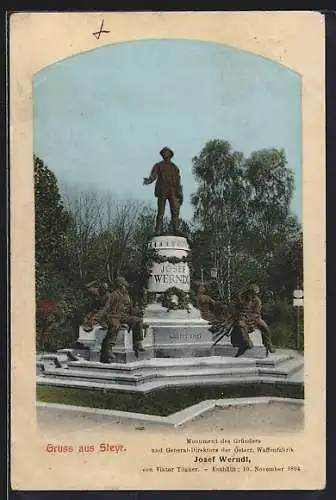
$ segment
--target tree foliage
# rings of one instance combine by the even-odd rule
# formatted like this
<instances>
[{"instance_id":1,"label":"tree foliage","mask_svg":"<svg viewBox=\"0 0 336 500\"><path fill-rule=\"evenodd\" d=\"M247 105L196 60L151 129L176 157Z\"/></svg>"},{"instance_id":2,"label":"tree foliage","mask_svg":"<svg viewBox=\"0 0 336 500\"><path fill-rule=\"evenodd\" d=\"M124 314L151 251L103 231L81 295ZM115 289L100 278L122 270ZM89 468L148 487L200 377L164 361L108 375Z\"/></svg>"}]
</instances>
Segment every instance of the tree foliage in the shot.
<instances>
[{"instance_id":1,"label":"tree foliage","mask_svg":"<svg viewBox=\"0 0 336 500\"><path fill-rule=\"evenodd\" d=\"M244 283L251 281L257 281L279 290L293 285L293 278L285 285L271 279L269 272L275 277L280 265L277 261L281 247L284 256L299 250L292 243L298 239L299 226L295 217L290 214L290 204L294 190L294 179L292 171L288 168L285 151L275 149L256 151L247 158L240 152L233 150L229 142L222 140L212 140L207 143L198 156L193 158L193 172L199 186L191 199L194 209L194 220L198 227L196 242L198 253L205 267L217 269L216 287L220 297L228 300L239 291ZM298 266L292 266L292 273L299 273ZM199 268L201 262L196 262L195 267Z\"/></svg>"},{"instance_id":2,"label":"tree foliage","mask_svg":"<svg viewBox=\"0 0 336 500\"><path fill-rule=\"evenodd\" d=\"M284 150L270 149L253 152L249 158L245 161L245 175L249 189L249 226L246 231L250 236L253 247L266 255L268 252L272 252L277 245L282 241L284 227L291 223L289 220L290 214L290 204L294 190L294 177L293 173L287 166L287 161Z\"/></svg>"},{"instance_id":3,"label":"tree foliage","mask_svg":"<svg viewBox=\"0 0 336 500\"><path fill-rule=\"evenodd\" d=\"M60 194L56 177L52 171L36 156L34 156L34 175L35 197L35 254L38 265L43 266L50 264L56 265L61 263L65 244L65 237L68 226L70 222L70 217L64 207Z\"/></svg>"}]
</instances>

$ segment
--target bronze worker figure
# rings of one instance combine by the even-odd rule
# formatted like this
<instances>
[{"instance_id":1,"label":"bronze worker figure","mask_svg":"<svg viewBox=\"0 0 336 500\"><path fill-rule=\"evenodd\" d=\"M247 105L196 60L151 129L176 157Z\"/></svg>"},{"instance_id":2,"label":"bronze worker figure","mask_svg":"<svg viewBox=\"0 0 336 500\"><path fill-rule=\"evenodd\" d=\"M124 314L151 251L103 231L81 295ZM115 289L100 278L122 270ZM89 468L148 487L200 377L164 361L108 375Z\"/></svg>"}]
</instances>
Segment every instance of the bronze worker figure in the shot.
<instances>
[{"instance_id":1,"label":"bronze worker figure","mask_svg":"<svg viewBox=\"0 0 336 500\"><path fill-rule=\"evenodd\" d=\"M247 349L253 348L253 344L249 335L256 328L261 331L263 343L266 348L266 354L275 352L276 351L272 343L270 330L267 324L262 318L262 303L258 295L260 291L259 286L252 284L241 292L235 301L223 308L223 315L219 314L212 323L210 330L212 333L219 334L214 345L224 336L225 332L231 331L231 342L233 346L238 347L236 357L243 355Z\"/></svg>"},{"instance_id":2,"label":"bronze worker figure","mask_svg":"<svg viewBox=\"0 0 336 500\"><path fill-rule=\"evenodd\" d=\"M196 298L195 298L197 308L200 310L203 319L208 321L212 321L214 314L215 306L216 302L211 296L206 293L205 285L199 285L197 289Z\"/></svg>"},{"instance_id":3,"label":"bronze worker figure","mask_svg":"<svg viewBox=\"0 0 336 500\"><path fill-rule=\"evenodd\" d=\"M115 358L113 351L119 329L123 325L127 326L132 331L133 339L133 348L135 352L144 351L141 342L144 337L143 333L144 327L141 317L137 315L138 311L135 310L128 292L128 282L122 277L118 277L115 283L115 290L108 294L106 303L96 316L100 324L106 324L107 328L107 333L102 343L101 350L101 362L107 363Z\"/></svg>"},{"instance_id":4,"label":"bronze worker figure","mask_svg":"<svg viewBox=\"0 0 336 500\"><path fill-rule=\"evenodd\" d=\"M178 231L180 206L183 204L183 195L180 177L180 173L179 168L170 160L174 156L174 152L169 147L165 147L159 152L163 159L163 161L155 164L152 169L149 177L143 180L144 185L148 185L155 181L156 181L155 190L155 196L158 201L158 205L156 221L155 232L158 233L162 231L163 219L165 211L166 201L168 200L170 206L171 216L171 224L174 232Z\"/></svg>"},{"instance_id":5,"label":"bronze worker figure","mask_svg":"<svg viewBox=\"0 0 336 500\"><path fill-rule=\"evenodd\" d=\"M251 284L244 290L240 293L239 300L239 325L241 329L247 332L257 328L261 331L263 343L267 350L267 352L274 353L275 349L272 343L270 330L267 324L262 317L262 302L259 296L260 291L259 286L255 284Z\"/></svg>"}]
</instances>

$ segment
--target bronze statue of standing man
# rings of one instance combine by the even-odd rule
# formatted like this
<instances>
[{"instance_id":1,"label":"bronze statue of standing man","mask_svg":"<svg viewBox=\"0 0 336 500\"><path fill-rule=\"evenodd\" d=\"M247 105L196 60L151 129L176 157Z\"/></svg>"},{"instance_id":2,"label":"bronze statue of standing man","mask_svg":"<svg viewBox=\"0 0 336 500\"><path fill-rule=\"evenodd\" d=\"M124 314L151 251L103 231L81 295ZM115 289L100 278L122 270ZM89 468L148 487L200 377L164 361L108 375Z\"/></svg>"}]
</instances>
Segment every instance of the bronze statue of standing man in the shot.
<instances>
[{"instance_id":1,"label":"bronze statue of standing man","mask_svg":"<svg viewBox=\"0 0 336 500\"><path fill-rule=\"evenodd\" d=\"M158 205L156 221L155 232L158 233L162 231L164 214L167 200L169 202L171 214L171 221L172 229L174 232L178 231L179 223L179 217L180 207L183 202L183 194L180 177L180 173L179 168L170 160L174 156L174 152L169 147L165 147L159 152L163 159L163 161L159 162L154 165L148 178L144 178L144 185L148 185L155 181L156 181L155 190L155 196L158 201Z\"/></svg>"}]
</instances>

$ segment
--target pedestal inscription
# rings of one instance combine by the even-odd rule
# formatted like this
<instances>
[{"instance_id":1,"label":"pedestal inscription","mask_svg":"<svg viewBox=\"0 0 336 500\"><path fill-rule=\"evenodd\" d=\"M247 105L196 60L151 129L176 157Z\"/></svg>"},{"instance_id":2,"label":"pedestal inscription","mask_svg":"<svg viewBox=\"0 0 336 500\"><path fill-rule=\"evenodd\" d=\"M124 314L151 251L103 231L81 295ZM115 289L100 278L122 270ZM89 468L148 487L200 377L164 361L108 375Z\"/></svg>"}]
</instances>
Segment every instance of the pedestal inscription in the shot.
<instances>
[{"instance_id":1,"label":"pedestal inscription","mask_svg":"<svg viewBox=\"0 0 336 500\"><path fill-rule=\"evenodd\" d=\"M212 335L204 325L196 326L184 327L178 326L171 325L173 326L158 326L153 328L154 336L154 341L156 345L163 344L167 345L186 344L193 344L198 345L202 344L208 346L212 344Z\"/></svg>"},{"instance_id":2,"label":"pedestal inscription","mask_svg":"<svg viewBox=\"0 0 336 500\"><path fill-rule=\"evenodd\" d=\"M168 263L162 264L154 263L152 269L152 273L150 281L150 286L149 291L154 292L160 292L163 287L169 288L170 287L175 286L187 292L190 288L190 282L189 267L185 264L172 264Z\"/></svg>"},{"instance_id":3,"label":"pedestal inscription","mask_svg":"<svg viewBox=\"0 0 336 500\"><path fill-rule=\"evenodd\" d=\"M169 340L175 341L186 342L192 341L193 342L202 340L202 334L200 333L178 333L176 334L170 334L169 336Z\"/></svg>"},{"instance_id":4,"label":"pedestal inscription","mask_svg":"<svg viewBox=\"0 0 336 500\"><path fill-rule=\"evenodd\" d=\"M189 292L190 288L190 270L187 262L183 262L188 256L190 249L186 239L182 237L174 236L159 236L152 238L147 247L155 252L162 262L153 262L150 276L148 284L148 291L152 293L164 293L168 288L175 287L179 288L185 292ZM169 258L179 259L181 262L169 262Z\"/></svg>"}]
</instances>

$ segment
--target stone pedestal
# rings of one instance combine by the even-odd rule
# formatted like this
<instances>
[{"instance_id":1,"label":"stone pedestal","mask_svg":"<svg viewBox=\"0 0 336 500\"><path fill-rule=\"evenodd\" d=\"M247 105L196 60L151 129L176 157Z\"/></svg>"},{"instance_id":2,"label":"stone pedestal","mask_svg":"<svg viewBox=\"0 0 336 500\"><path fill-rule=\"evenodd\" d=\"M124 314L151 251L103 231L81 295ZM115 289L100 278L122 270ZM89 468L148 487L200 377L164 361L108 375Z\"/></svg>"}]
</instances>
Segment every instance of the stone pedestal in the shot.
<instances>
[{"instance_id":1,"label":"stone pedestal","mask_svg":"<svg viewBox=\"0 0 336 500\"><path fill-rule=\"evenodd\" d=\"M135 353L133 349L132 332L125 328L121 328L118 333L116 340L116 343L112 350L116 357L112 362L120 363L124 363L132 361L147 359L153 356L153 350L151 342L147 343L147 349L143 352ZM100 361L101 344L107 332L104 328L97 326L94 329L88 332L81 327L80 326L79 335L77 342L83 345L87 349L89 350L89 354L88 359L91 361Z\"/></svg>"},{"instance_id":2,"label":"stone pedestal","mask_svg":"<svg viewBox=\"0 0 336 500\"><path fill-rule=\"evenodd\" d=\"M101 344L106 334L106 330L98 326L89 331L84 330L82 326L80 326L79 331L79 336L77 340L75 350L79 353L87 360L95 361L99 361L100 357Z\"/></svg>"},{"instance_id":3,"label":"stone pedestal","mask_svg":"<svg viewBox=\"0 0 336 500\"><path fill-rule=\"evenodd\" d=\"M160 299L165 291L173 287L183 291L188 296L190 289L190 274L188 259L190 248L186 239L180 236L166 235L152 238L148 245L148 249L153 249L161 262L153 262L151 273L148 284L148 291L155 298L146 308L144 314L144 321L149 327L155 357L194 357L211 355L212 335L208 330L209 326L208 322L201 318L200 312L189 303L188 309L179 309L169 310L161 305ZM178 297L174 296L174 300L178 305Z\"/></svg>"},{"instance_id":4,"label":"stone pedestal","mask_svg":"<svg viewBox=\"0 0 336 500\"><path fill-rule=\"evenodd\" d=\"M188 264L190 248L186 238L170 235L152 237L147 248L154 250L160 262L153 262L151 273L148 284L148 292L154 296L153 300L146 308L144 314L144 322L149 325L149 335L147 341L147 348L152 348L154 356L160 358L219 356L234 357L238 349L232 346L230 337L224 337L216 346L212 347L214 341L213 336L209 329L209 323L201 317L201 313L189 303L188 309L179 309L169 310L162 306L160 299L165 291L172 287L176 287L188 295L190 290L190 272ZM262 339L260 331L254 331L250 336L254 347L246 352L245 357L263 358L266 354L266 350L262 343Z\"/></svg>"},{"instance_id":5,"label":"stone pedestal","mask_svg":"<svg viewBox=\"0 0 336 500\"><path fill-rule=\"evenodd\" d=\"M176 287L187 293L190 291L190 272L187 260L190 250L189 245L185 237L166 235L168 236L157 236L152 238L148 244L148 250L155 250L156 255L162 259L167 258L167 261L153 263L147 289L151 293L162 293L171 287ZM178 259L181 261L175 263L169 262L169 258Z\"/></svg>"},{"instance_id":6,"label":"stone pedestal","mask_svg":"<svg viewBox=\"0 0 336 500\"><path fill-rule=\"evenodd\" d=\"M144 322L149 325L150 334L155 357L189 357L208 356L212 355L211 348L213 342L208 322L202 319L199 311L189 304L189 310L177 310L169 311L158 303L153 303L146 307L144 318Z\"/></svg>"}]
</instances>

